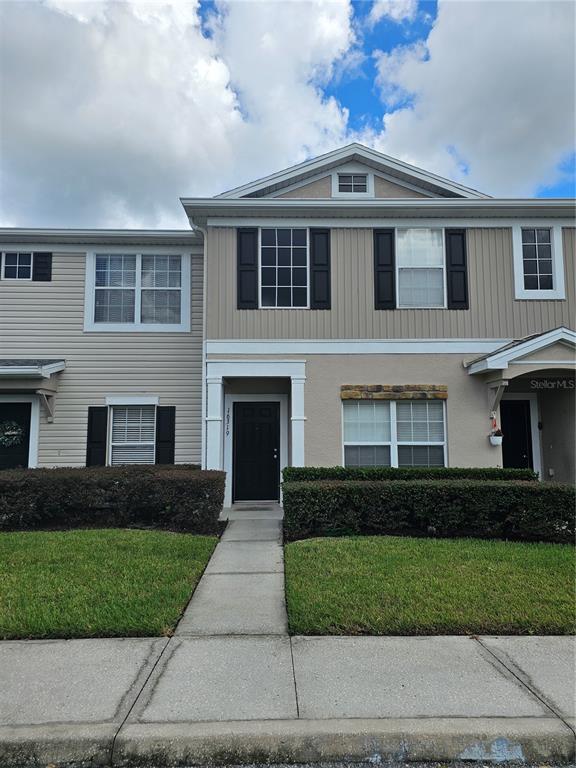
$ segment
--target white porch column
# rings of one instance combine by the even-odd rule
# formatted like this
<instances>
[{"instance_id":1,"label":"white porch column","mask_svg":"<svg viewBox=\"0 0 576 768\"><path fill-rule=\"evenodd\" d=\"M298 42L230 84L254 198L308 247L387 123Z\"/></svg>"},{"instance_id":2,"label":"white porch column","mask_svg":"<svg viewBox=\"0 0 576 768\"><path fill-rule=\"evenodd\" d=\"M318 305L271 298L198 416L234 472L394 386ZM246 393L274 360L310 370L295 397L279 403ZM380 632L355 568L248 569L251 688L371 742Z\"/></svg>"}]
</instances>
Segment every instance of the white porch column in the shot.
<instances>
[{"instance_id":1,"label":"white porch column","mask_svg":"<svg viewBox=\"0 0 576 768\"><path fill-rule=\"evenodd\" d=\"M206 469L223 469L222 448L222 430L223 408L223 390L222 377L207 377L207 404L206 427Z\"/></svg>"},{"instance_id":2,"label":"white porch column","mask_svg":"<svg viewBox=\"0 0 576 768\"><path fill-rule=\"evenodd\" d=\"M305 376L291 376L291 439L292 455L291 466L305 466L305 446L304 437L305 421L304 394Z\"/></svg>"}]
</instances>

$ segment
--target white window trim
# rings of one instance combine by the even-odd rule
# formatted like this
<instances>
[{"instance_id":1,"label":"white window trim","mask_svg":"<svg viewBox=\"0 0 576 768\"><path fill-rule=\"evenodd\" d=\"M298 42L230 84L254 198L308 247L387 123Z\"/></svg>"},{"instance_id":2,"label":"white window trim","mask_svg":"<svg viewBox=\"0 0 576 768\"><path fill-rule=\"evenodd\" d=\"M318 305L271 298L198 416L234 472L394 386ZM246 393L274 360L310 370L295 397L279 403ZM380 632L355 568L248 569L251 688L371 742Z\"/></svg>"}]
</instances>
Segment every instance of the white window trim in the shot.
<instances>
[{"instance_id":1,"label":"white window trim","mask_svg":"<svg viewBox=\"0 0 576 768\"><path fill-rule=\"evenodd\" d=\"M1 272L1 278L3 281L14 282L27 282L32 281L33 277L34 253L30 250L15 249L17 250L12 250L2 251L1 256L1 261L2 265ZM5 276L5 258L6 254L13 254L13 253L25 255L30 255L31 259L30 264L30 276L26 278L18 277L11 278Z\"/></svg>"},{"instance_id":2,"label":"white window trim","mask_svg":"<svg viewBox=\"0 0 576 768\"><path fill-rule=\"evenodd\" d=\"M548 222L527 221L521 223L517 223L512 226L512 232L515 296L515 300L562 300L566 298L565 293L564 262L562 236L562 226ZM553 288L549 290L528 290L524 288L524 273L522 239L522 231L524 229L546 228L551 230L551 244Z\"/></svg>"},{"instance_id":3,"label":"white window trim","mask_svg":"<svg viewBox=\"0 0 576 768\"><path fill-rule=\"evenodd\" d=\"M107 396L105 400L107 406L128 406L132 405L136 406L143 405L152 405L159 406L159 396L124 396L120 395L118 396Z\"/></svg>"},{"instance_id":4,"label":"white window trim","mask_svg":"<svg viewBox=\"0 0 576 768\"><path fill-rule=\"evenodd\" d=\"M28 468L36 468L38 465L39 429L40 431L40 399L38 395L8 395L0 394L0 403L31 403L30 428L28 462Z\"/></svg>"},{"instance_id":5,"label":"white window trim","mask_svg":"<svg viewBox=\"0 0 576 768\"><path fill-rule=\"evenodd\" d=\"M142 249L103 246L86 253L84 332L168 333L190 332L191 258L190 253L184 253L175 249L163 247ZM141 258L145 255L172 255L181 257L181 322L177 324L143 323L135 319L134 323L100 323L94 322L95 297L95 262L97 254L116 255L114 254L135 255L137 260L136 271L138 276L141 269ZM142 288L136 287L135 318L140 318L140 296Z\"/></svg>"},{"instance_id":6,"label":"white window trim","mask_svg":"<svg viewBox=\"0 0 576 768\"><path fill-rule=\"evenodd\" d=\"M395 281L396 309L401 310L443 310L447 309L447 280L446 257L446 238L445 231L446 227L440 226L404 226L400 224L394 227L394 247ZM399 277L399 273L401 269L440 269L440 266L418 266L402 267L399 265L398 252L398 229L408 230L417 229L435 229L441 231L442 251L443 289L443 304L434 306L406 306L400 304Z\"/></svg>"},{"instance_id":7,"label":"white window trim","mask_svg":"<svg viewBox=\"0 0 576 768\"><path fill-rule=\"evenodd\" d=\"M306 310L310 309L310 300L311 296L310 283L310 231L307 226L295 227L286 227L280 226L272 227L262 226L258 228L258 308L261 310L274 310L272 311L287 310L291 311L298 310ZM306 238L307 264L306 268L307 272L306 279L307 300L305 306L276 306L274 307L262 305L262 246L261 242L262 234L262 229L306 229Z\"/></svg>"},{"instance_id":8,"label":"white window trim","mask_svg":"<svg viewBox=\"0 0 576 768\"><path fill-rule=\"evenodd\" d=\"M138 402L139 397L134 397L129 399L123 398L125 402L109 404L107 399L108 412L107 417L107 435L106 466L124 466L122 465L112 465L112 451L113 445L131 445L135 443L119 443L113 444L112 438L113 410L114 406L123 407L127 407L131 406L138 407L142 405L152 405L152 403L146 403ZM139 443L139 445L148 445L152 444L154 449L154 461L149 466L155 465L156 447L156 433L157 411L157 405L154 403L154 438L153 442Z\"/></svg>"},{"instance_id":9,"label":"white window trim","mask_svg":"<svg viewBox=\"0 0 576 768\"><path fill-rule=\"evenodd\" d=\"M444 441L399 441L397 437L397 400L384 401L390 403L390 441L371 441L367 442L355 441L344 441L344 401L342 401L341 414L342 444L342 466L346 466L345 461L345 450L346 446L390 446L390 467L394 468L398 468L398 448L406 446L441 446L443 450L444 467L447 467L447 435L446 402L442 401L443 420L444 432Z\"/></svg>"},{"instance_id":10,"label":"white window trim","mask_svg":"<svg viewBox=\"0 0 576 768\"><path fill-rule=\"evenodd\" d=\"M333 198L353 200L359 199L374 198L374 174L364 165L356 163L349 163L331 170L331 189ZM339 175L366 175L367 187L366 192L341 192L339 189Z\"/></svg>"}]
</instances>

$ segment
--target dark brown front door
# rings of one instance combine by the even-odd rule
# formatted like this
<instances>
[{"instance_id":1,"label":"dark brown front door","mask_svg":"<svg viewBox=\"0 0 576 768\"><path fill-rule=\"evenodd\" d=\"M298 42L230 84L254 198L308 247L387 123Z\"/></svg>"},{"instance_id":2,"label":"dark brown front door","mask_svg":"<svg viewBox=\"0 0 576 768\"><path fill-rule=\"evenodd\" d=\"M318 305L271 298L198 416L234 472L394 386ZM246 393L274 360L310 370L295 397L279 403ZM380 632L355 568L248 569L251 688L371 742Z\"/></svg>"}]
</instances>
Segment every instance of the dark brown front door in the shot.
<instances>
[{"instance_id":1,"label":"dark brown front door","mask_svg":"<svg viewBox=\"0 0 576 768\"><path fill-rule=\"evenodd\" d=\"M502 442L503 458L503 466L507 468L533 468L530 404L530 400L502 400L500 404L500 410L501 426L504 437Z\"/></svg>"},{"instance_id":2,"label":"dark brown front door","mask_svg":"<svg viewBox=\"0 0 576 768\"><path fill-rule=\"evenodd\" d=\"M0 469L9 469L23 467L28 468L30 435L31 403L12 403L0 403Z\"/></svg>"},{"instance_id":3,"label":"dark brown front door","mask_svg":"<svg viewBox=\"0 0 576 768\"><path fill-rule=\"evenodd\" d=\"M233 441L234 445L233 480L233 501L250 500L279 500L280 478L280 443L279 402L236 402L234 408Z\"/></svg>"}]
</instances>

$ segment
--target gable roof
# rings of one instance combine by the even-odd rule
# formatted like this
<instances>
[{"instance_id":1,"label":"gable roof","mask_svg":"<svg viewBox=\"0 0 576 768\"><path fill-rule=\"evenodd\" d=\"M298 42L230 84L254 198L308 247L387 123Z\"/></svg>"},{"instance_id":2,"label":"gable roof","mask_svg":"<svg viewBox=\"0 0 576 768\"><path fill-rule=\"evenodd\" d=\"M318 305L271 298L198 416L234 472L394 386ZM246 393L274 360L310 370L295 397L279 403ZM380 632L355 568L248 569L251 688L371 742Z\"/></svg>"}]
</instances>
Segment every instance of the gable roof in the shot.
<instances>
[{"instance_id":1,"label":"gable roof","mask_svg":"<svg viewBox=\"0 0 576 768\"><path fill-rule=\"evenodd\" d=\"M353 143L338 149L324 154L257 180L217 195L217 198L262 197L299 182L303 182L323 172L328 172L344 163L359 162L398 181L417 186L438 197L489 198L490 196L384 154L359 143Z\"/></svg>"},{"instance_id":2,"label":"gable roof","mask_svg":"<svg viewBox=\"0 0 576 768\"><path fill-rule=\"evenodd\" d=\"M531 335L511 342L488 354L484 355L464 364L470 374L481 373L490 370L499 370L506 369L510 363L537 351L551 346L559 342L564 343L573 348L576 348L576 332L562 326L544 333Z\"/></svg>"}]
</instances>

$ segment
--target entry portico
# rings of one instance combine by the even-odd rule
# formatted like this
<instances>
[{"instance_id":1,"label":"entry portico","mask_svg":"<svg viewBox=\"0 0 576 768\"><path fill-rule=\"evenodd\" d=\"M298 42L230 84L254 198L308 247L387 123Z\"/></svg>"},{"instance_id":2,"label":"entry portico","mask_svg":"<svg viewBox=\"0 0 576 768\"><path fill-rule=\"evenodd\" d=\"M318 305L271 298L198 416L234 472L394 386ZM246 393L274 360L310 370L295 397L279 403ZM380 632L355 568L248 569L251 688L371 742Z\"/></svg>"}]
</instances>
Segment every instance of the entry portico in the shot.
<instances>
[{"instance_id":1,"label":"entry portico","mask_svg":"<svg viewBox=\"0 0 576 768\"><path fill-rule=\"evenodd\" d=\"M211 359L206 361L206 451L205 464L207 469L225 469L227 474L225 500L226 507L237 500L248 501L278 501L280 497L280 473L285 466L303 466L305 458L304 447L305 411L304 404L305 360L243 359ZM242 445L243 434L250 438L247 443L255 451L254 456L248 455Z\"/></svg>"}]
</instances>

